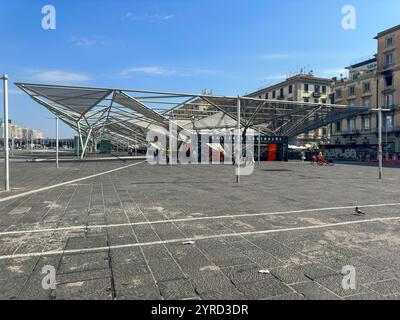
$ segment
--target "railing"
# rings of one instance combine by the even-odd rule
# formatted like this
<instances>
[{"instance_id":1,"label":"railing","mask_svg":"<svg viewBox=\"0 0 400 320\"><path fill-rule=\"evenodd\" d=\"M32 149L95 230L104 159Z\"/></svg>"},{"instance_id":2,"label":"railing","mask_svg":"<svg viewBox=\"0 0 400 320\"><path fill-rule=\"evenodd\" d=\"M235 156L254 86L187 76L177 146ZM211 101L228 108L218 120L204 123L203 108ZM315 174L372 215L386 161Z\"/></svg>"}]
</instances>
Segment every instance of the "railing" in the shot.
<instances>
[{"instance_id":1,"label":"railing","mask_svg":"<svg viewBox=\"0 0 400 320\"><path fill-rule=\"evenodd\" d=\"M337 135L347 135L366 134L371 134L378 133L378 128L371 128L367 129L362 129L346 130L342 130L336 131L332 134ZM382 128L382 133L385 134L386 132L389 133L400 133L400 126L392 127L388 127L386 131L386 129L384 125Z\"/></svg>"},{"instance_id":2,"label":"railing","mask_svg":"<svg viewBox=\"0 0 400 320\"><path fill-rule=\"evenodd\" d=\"M354 129L350 130L343 130L339 133L344 136L347 135L356 135L361 133L361 131L359 130Z\"/></svg>"},{"instance_id":3,"label":"railing","mask_svg":"<svg viewBox=\"0 0 400 320\"><path fill-rule=\"evenodd\" d=\"M400 126L394 126L386 128L385 126L382 126L382 132L384 133L388 132L386 133L393 133L400 132ZM375 128L371 129L371 132L374 133L378 133L378 128Z\"/></svg>"}]
</instances>

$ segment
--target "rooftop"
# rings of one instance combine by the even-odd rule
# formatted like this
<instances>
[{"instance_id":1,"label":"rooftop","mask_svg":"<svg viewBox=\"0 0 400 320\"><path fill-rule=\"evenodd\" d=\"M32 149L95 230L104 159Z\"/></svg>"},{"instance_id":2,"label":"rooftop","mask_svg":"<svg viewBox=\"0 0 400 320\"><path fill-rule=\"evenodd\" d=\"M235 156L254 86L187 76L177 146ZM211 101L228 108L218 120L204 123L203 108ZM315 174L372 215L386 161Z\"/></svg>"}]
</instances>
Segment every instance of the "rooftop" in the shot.
<instances>
[{"instance_id":1,"label":"rooftop","mask_svg":"<svg viewBox=\"0 0 400 320\"><path fill-rule=\"evenodd\" d=\"M294 76L290 77L285 80L267 87L261 89L251 93L246 96L254 96L267 90L272 90L272 89L281 87L287 85L291 83L294 83L298 81L313 81L320 82L328 84L332 82L332 79L330 78L317 77L312 74L305 74L301 73Z\"/></svg>"},{"instance_id":2,"label":"rooftop","mask_svg":"<svg viewBox=\"0 0 400 320\"><path fill-rule=\"evenodd\" d=\"M397 25L397 26L387 29L379 33L378 34L374 39L377 39L383 36L398 30L400 30L400 25Z\"/></svg>"},{"instance_id":3,"label":"rooftop","mask_svg":"<svg viewBox=\"0 0 400 320\"><path fill-rule=\"evenodd\" d=\"M357 68L374 63L375 62L377 62L377 58L375 57L373 58L371 58L367 60L362 61L358 63L351 65L348 67L346 68L348 69L352 68L353 69Z\"/></svg>"}]
</instances>

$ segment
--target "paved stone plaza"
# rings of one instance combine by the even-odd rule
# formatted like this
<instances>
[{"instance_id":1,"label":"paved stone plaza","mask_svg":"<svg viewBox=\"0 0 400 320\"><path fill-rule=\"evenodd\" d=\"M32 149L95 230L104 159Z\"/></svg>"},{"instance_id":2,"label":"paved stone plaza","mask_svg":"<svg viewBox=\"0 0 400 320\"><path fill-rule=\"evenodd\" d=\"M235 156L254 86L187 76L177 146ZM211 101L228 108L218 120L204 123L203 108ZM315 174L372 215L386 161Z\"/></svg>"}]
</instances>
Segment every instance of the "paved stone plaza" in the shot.
<instances>
[{"instance_id":1,"label":"paved stone plaza","mask_svg":"<svg viewBox=\"0 0 400 320\"><path fill-rule=\"evenodd\" d=\"M400 297L400 208L400 169L384 169L384 181L377 181L377 169L372 167L337 165L333 167L320 167L299 163L265 163L257 167L252 176L243 177L240 185L234 184L234 168L229 165L152 166L141 162L100 161L96 162L64 162L58 171L52 163L11 163L11 193L0 192L0 299L295 299L396 299ZM344 290L342 268L347 265L355 266L357 289ZM45 290L42 285L44 266L53 266L56 271L56 288ZM19 194L123 167L128 167L115 171L21 196ZM357 204L366 215L353 215Z\"/></svg>"}]
</instances>

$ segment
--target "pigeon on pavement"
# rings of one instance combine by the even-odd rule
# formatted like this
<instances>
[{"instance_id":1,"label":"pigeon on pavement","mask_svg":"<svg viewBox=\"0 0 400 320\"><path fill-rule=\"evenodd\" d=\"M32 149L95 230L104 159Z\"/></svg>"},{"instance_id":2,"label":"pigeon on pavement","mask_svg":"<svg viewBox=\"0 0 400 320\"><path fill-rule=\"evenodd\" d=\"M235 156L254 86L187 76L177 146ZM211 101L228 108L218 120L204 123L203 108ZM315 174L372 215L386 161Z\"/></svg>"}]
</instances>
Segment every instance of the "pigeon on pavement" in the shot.
<instances>
[{"instance_id":1,"label":"pigeon on pavement","mask_svg":"<svg viewBox=\"0 0 400 320\"><path fill-rule=\"evenodd\" d=\"M364 215L365 213L359 209L358 205L355 209L356 215Z\"/></svg>"}]
</instances>

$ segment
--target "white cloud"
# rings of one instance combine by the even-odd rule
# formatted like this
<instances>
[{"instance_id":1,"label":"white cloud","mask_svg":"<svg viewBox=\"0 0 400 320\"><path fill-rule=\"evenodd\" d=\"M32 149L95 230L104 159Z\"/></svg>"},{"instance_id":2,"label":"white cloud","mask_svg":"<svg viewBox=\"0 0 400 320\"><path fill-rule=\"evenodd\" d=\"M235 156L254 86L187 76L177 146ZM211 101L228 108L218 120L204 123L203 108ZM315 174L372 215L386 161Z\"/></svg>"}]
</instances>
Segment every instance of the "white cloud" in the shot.
<instances>
[{"instance_id":1,"label":"white cloud","mask_svg":"<svg viewBox=\"0 0 400 320\"><path fill-rule=\"evenodd\" d=\"M336 68L338 69L326 69L321 71L322 75L326 76L330 76L334 77L335 76L339 76L341 75L346 76L349 70L341 68Z\"/></svg>"},{"instance_id":2,"label":"white cloud","mask_svg":"<svg viewBox=\"0 0 400 320\"><path fill-rule=\"evenodd\" d=\"M280 80L283 80L287 78L287 76L282 74L278 75L267 76L262 78L263 81Z\"/></svg>"},{"instance_id":3,"label":"white cloud","mask_svg":"<svg viewBox=\"0 0 400 320\"><path fill-rule=\"evenodd\" d=\"M167 15L159 17L163 20L169 20L174 18L176 16L172 15Z\"/></svg>"},{"instance_id":4,"label":"white cloud","mask_svg":"<svg viewBox=\"0 0 400 320\"><path fill-rule=\"evenodd\" d=\"M189 69L189 71L193 72L191 73L200 74L207 74L211 75L216 74L220 74L221 72L217 70L209 69L200 69L194 68L196 69Z\"/></svg>"},{"instance_id":5,"label":"white cloud","mask_svg":"<svg viewBox=\"0 0 400 320\"><path fill-rule=\"evenodd\" d=\"M83 37L71 37L70 41L73 45L78 47L82 47L86 48L91 47L97 44L97 42L96 40Z\"/></svg>"},{"instance_id":6,"label":"white cloud","mask_svg":"<svg viewBox=\"0 0 400 320\"><path fill-rule=\"evenodd\" d=\"M121 72L121 75L126 76L133 73L138 73L154 75L160 75L165 76L169 75L173 75L177 74L175 70L156 66L152 66L148 67L133 67L125 69Z\"/></svg>"},{"instance_id":7,"label":"white cloud","mask_svg":"<svg viewBox=\"0 0 400 320\"><path fill-rule=\"evenodd\" d=\"M263 54L258 57L262 60L274 60L289 59L295 57L295 55L294 54L284 53L272 53L268 54Z\"/></svg>"},{"instance_id":8,"label":"white cloud","mask_svg":"<svg viewBox=\"0 0 400 320\"><path fill-rule=\"evenodd\" d=\"M175 18L175 15L171 14L145 14L137 15L131 12L127 12L120 20L137 21L155 22L159 22L171 20Z\"/></svg>"},{"instance_id":9,"label":"white cloud","mask_svg":"<svg viewBox=\"0 0 400 320\"><path fill-rule=\"evenodd\" d=\"M120 72L120 75L125 76L132 74L143 74L163 76L171 76L171 75L183 77L191 77L209 75L209 76L216 75L221 75L222 73L218 70L199 68L169 68L157 66L144 66L140 67L133 67L125 69Z\"/></svg>"},{"instance_id":10,"label":"white cloud","mask_svg":"<svg viewBox=\"0 0 400 320\"><path fill-rule=\"evenodd\" d=\"M87 75L82 73L70 72L63 71L59 70L49 70L45 71L40 71L32 72L31 76L35 81L56 82L82 82L90 80L90 77Z\"/></svg>"},{"instance_id":11,"label":"white cloud","mask_svg":"<svg viewBox=\"0 0 400 320\"><path fill-rule=\"evenodd\" d=\"M9 96L10 95L18 95L23 94L23 91L18 89L8 89ZM0 88L0 93L2 96L3 92L3 88Z\"/></svg>"}]
</instances>

